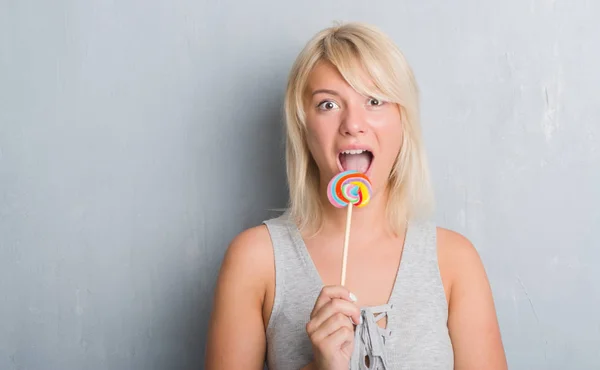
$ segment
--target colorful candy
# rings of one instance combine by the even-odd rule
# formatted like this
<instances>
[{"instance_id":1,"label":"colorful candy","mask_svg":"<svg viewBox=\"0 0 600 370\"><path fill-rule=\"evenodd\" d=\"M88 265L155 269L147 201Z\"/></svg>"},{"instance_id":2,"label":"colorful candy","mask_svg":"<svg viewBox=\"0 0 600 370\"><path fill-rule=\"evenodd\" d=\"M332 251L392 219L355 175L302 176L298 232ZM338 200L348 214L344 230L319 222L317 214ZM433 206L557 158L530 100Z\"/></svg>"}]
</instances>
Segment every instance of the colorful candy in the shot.
<instances>
[{"instance_id":1,"label":"colorful candy","mask_svg":"<svg viewBox=\"0 0 600 370\"><path fill-rule=\"evenodd\" d=\"M357 171L350 170L342 172L332 178L328 185L327 193L330 203L339 209L345 207L349 204L359 207L366 206L370 200L372 190L370 181L366 175Z\"/></svg>"}]
</instances>

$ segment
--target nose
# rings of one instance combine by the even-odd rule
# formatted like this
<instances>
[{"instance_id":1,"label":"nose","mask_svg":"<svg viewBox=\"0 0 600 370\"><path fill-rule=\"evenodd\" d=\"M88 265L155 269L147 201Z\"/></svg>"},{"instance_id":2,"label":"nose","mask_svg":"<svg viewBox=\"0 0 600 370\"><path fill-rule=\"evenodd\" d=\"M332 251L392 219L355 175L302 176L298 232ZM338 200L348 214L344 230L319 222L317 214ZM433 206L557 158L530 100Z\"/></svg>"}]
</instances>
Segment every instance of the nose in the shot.
<instances>
[{"instance_id":1,"label":"nose","mask_svg":"<svg viewBox=\"0 0 600 370\"><path fill-rule=\"evenodd\" d=\"M342 121L340 125L340 133L344 136L355 136L367 133L368 125L366 119L364 107L348 106L342 118Z\"/></svg>"}]
</instances>

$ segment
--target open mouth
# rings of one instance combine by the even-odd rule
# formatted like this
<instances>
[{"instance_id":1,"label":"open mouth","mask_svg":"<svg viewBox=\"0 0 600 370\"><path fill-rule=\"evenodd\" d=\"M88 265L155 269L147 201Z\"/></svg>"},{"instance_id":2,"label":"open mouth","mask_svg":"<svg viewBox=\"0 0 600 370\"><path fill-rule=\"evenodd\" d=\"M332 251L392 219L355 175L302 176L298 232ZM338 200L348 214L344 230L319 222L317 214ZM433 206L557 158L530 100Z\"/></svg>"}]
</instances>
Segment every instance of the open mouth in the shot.
<instances>
[{"instance_id":1,"label":"open mouth","mask_svg":"<svg viewBox=\"0 0 600 370\"><path fill-rule=\"evenodd\" d=\"M369 170L373 161L374 156L369 150L357 149L352 150L345 150L339 153L338 158L340 166L343 171L354 170L366 174Z\"/></svg>"}]
</instances>

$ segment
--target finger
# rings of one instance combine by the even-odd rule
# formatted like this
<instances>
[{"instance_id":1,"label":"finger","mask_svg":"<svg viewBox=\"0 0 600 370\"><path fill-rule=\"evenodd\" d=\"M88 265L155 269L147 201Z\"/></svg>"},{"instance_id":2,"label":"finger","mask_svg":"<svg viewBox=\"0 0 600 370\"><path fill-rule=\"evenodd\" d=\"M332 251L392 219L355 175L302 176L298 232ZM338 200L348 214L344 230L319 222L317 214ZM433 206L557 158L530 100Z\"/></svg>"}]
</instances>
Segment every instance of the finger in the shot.
<instances>
[{"instance_id":1,"label":"finger","mask_svg":"<svg viewBox=\"0 0 600 370\"><path fill-rule=\"evenodd\" d=\"M354 331L346 326L343 326L338 329L328 336L320 343L320 347L323 352L331 352L336 351L344 347L344 346L353 344L354 338Z\"/></svg>"},{"instance_id":2,"label":"finger","mask_svg":"<svg viewBox=\"0 0 600 370\"><path fill-rule=\"evenodd\" d=\"M346 301L342 299L335 298L330 301L321 307L316 313L314 318L317 323L320 323L324 321L329 317L339 312L344 314L351 319L354 324L358 325L360 318L360 309L354 303Z\"/></svg>"},{"instance_id":3,"label":"finger","mask_svg":"<svg viewBox=\"0 0 600 370\"><path fill-rule=\"evenodd\" d=\"M314 327L316 328L308 333L313 343L319 343L327 337L342 327L347 327L353 331L353 325L345 314L339 312L330 316L319 325Z\"/></svg>"},{"instance_id":4,"label":"finger","mask_svg":"<svg viewBox=\"0 0 600 370\"><path fill-rule=\"evenodd\" d=\"M322 288L311 313L311 319L321 307L329 302L333 299L343 299L352 302L357 302L357 297L346 288L342 286L326 286Z\"/></svg>"},{"instance_id":5,"label":"finger","mask_svg":"<svg viewBox=\"0 0 600 370\"><path fill-rule=\"evenodd\" d=\"M342 317L345 323L351 327L352 323L358 325L360 321L360 309L352 303L339 299L334 299L322 307L319 311L309 322L306 328L309 335L319 329L320 326L333 317Z\"/></svg>"}]
</instances>

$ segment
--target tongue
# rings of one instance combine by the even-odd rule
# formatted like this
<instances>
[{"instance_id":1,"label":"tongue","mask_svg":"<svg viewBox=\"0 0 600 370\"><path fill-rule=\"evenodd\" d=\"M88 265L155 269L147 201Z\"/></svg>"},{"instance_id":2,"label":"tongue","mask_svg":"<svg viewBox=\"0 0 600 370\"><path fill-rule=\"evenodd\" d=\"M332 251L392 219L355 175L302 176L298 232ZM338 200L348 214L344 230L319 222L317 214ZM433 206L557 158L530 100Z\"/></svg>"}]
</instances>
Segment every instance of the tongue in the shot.
<instances>
[{"instance_id":1,"label":"tongue","mask_svg":"<svg viewBox=\"0 0 600 370\"><path fill-rule=\"evenodd\" d=\"M340 156L340 160L342 167L346 170L355 170L362 173L366 172L369 167L371 159L369 153L364 152L360 154L343 154Z\"/></svg>"}]
</instances>

